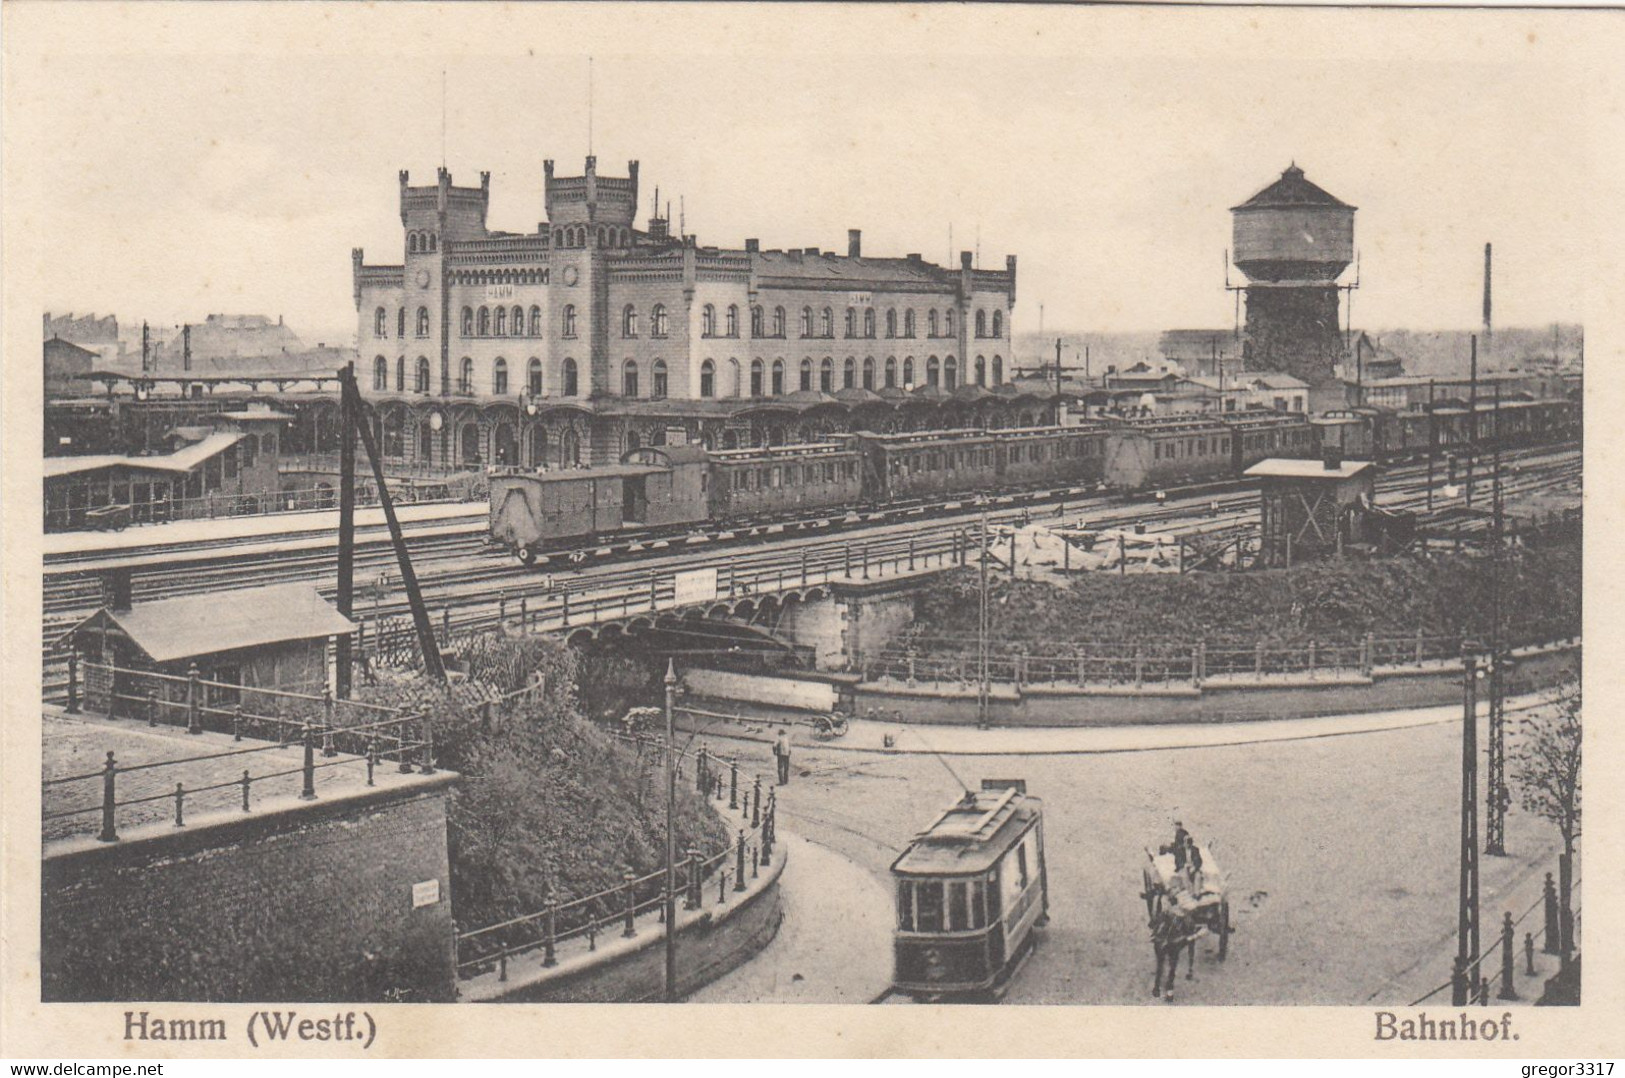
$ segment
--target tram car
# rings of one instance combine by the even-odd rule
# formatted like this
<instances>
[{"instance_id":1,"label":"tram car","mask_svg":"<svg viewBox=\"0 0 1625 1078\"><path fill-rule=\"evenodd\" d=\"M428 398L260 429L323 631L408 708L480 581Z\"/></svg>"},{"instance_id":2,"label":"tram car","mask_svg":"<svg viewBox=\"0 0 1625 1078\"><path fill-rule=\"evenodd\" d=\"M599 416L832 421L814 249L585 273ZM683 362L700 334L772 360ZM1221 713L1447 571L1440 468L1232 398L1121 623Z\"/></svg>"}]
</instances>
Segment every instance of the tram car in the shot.
<instances>
[{"instance_id":1,"label":"tram car","mask_svg":"<svg viewBox=\"0 0 1625 1078\"><path fill-rule=\"evenodd\" d=\"M1026 793L1024 780L983 780L980 791L968 791L921 832L891 867L897 897L893 989L923 1001L960 996L999 995L1036 942L1035 931L1049 920L1041 801Z\"/></svg>"}]
</instances>

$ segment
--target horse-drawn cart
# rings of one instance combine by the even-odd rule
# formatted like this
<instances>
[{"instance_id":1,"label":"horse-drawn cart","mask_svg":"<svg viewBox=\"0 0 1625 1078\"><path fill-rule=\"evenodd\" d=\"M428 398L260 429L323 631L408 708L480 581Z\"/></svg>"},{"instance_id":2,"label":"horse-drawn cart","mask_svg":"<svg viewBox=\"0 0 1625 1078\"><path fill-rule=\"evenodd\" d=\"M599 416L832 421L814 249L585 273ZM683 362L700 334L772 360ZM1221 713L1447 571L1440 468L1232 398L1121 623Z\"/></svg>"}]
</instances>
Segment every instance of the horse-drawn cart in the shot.
<instances>
[{"instance_id":1,"label":"horse-drawn cart","mask_svg":"<svg viewBox=\"0 0 1625 1078\"><path fill-rule=\"evenodd\" d=\"M1195 927L1212 933L1218 940L1218 956L1221 960L1227 957L1228 941L1232 928L1224 873L1207 847L1194 845L1200 869L1178 868L1172 852L1147 853L1148 862L1142 866L1143 884L1142 897L1146 903L1148 916L1155 923L1165 909L1182 915Z\"/></svg>"}]
</instances>

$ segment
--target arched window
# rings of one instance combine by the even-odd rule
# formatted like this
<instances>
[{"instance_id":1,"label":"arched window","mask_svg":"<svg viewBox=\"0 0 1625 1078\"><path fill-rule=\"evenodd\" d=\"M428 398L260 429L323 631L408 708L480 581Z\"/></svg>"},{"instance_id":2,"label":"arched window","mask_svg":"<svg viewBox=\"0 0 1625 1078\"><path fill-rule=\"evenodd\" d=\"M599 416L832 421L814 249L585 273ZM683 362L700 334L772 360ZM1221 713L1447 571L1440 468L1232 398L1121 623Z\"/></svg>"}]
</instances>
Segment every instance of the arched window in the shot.
<instances>
[{"instance_id":1,"label":"arched window","mask_svg":"<svg viewBox=\"0 0 1625 1078\"><path fill-rule=\"evenodd\" d=\"M902 368L903 387L911 391L914 387L914 376L915 374L913 357L905 357Z\"/></svg>"},{"instance_id":2,"label":"arched window","mask_svg":"<svg viewBox=\"0 0 1625 1078\"><path fill-rule=\"evenodd\" d=\"M623 379L622 396L629 398L636 398L639 393L639 374L636 360L627 359L623 367Z\"/></svg>"},{"instance_id":3,"label":"arched window","mask_svg":"<svg viewBox=\"0 0 1625 1078\"><path fill-rule=\"evenodd\" d=\"M395 387L397 391L404 392L406 387L406 364L405 355L397 356Z\"/></svg>"},{"instance_id":4,"label":"arched window","mask_svg":"<svg viewBox=\"0 0 1625 1078\"><path fill-rule=\"evenodd\" d=\"M886 325L885 336L888 338L895 338L897 331L897 314L895 308L889 308L886 314Z\"/></svg>"},{"instance_id":5,"label":"arched window","mask_svg":"<svg viewBox=\"0 0 1625 1078\"><path fill-rule=\"evenodd\" d=\"M569 428L564 431L560 441L560 465L569 467L579 465L580 461L580 436L574 428Z\"/></svg>"},{"instance_id":6,"label":"arched window","mask_svg":"<svg viewBox=\"0 0 1625 1078\"><path fill-rule=\"evenodd\" d=\"M752 338L760 338L764 336L764 315L763 308L754 304L751 308L751 334Z\"/></svg>"},{"instance_id":7,"label":"arched window","mask_svg":"<svg viewBox=\"0 0 1625 1078\"><path fill-rule=\"evenodd\" d=\"M800 368L800 378L799 389L803 391L809 391L812 387L813 364L811 358L805 358L801 361Z\"/></svg>"},{"instance_id":8,"label":"arched window","mask_svg":"<svg viewBox=\"0 0 1625 1078\"><path fill-rule=\"evenodd\" d=\"M387 337L387 310L381 306L375 309L375 316L374 333L375 337L383 338Z\"/></svg>"},{"instance_id":9,"label":"arched window","mask_svg":"<svg viewBox=\"0 0 1625 1078\"><path fill-rule=\"evenodd\" d=\"M833 312L831 307L825 307L822 312L821 321L821 335L825 338L832 338L834 334Z\"/></svg>"},{"instance_id":10,"label":"arched window","mask_svg":"<svg viewBox=\"0 0 1625 1078\"><path fill-rule=\"evenodd\" d=\"M957 377L958 373L957 362L953 356L947 356L944 362L943 373L943 382L944 388L950 391L954 390L957 386L958 381Z\"/></svg>"},{"instance_id":11,"label":"arched window","mask_svg":"<svg viewBox=\"0 0 1625 1078\"><path fill-rule=\"evenodd\" d=\"M996 386L1003 384L1003 362L1001 356L995 355L992 361L992 384Z\"/></svg>"},{"instance_id":12,"label":"arched window","mask_svg":"<svg viewBox=\"0 0 1625 1078\"><path fill-rule=\"evenodd\" d=\"M478 316L477 331L479 336L484 337L490 335L490 313L487 307L482 306L478 311Z\"/></svg>"},{"instance_id":13,"label":"arched window","mask_svg":"<svg viewBox=\"0 0 1625 1078\"><path fill-rule=\"evenodd\" d=\"M417 311L416 322L416 335L420 338L425 338L429 336L429 312L427 306L420 306Z\"/></svg>"},{"instance_id":14,"label":"arched window","mask_svg":"<svg viewBox=\"0 0 1625 1078\"><path fill-rule=\"evenodd\" d=\"M928 336L935 339L939 334L939 326L938 313L934 308L928 312Z\"/></svg>"},{"instance_id":15,"label":"arched window","mask_svg":"<svg viewBox=\"0 0 1625 1078\"><path fill-rule=\"evenodd\" d=\"M843 370L843 389L851 389L856 388L857 368L855 357L847 357L844 363Z\"/></svg>"},{"instance_id":16,"label":"arched window","mask_svg":"<svg viewBox=\"0 0 1625 1078\"><path fill-rule=\"evenodd\" d=\"M873 339L876 335L876 320L874 308L866 308L864 312L864 329L863 334L865 338Z\"/></svg>"},{"instance_id":17,"label":"arched window","mask_svg":"<svg viewBox=\"0 0 1625 1078\"><path fill-rule=\"evenodd\" d=\"M834 363L832 357L824 357L820 365L820 377L819 384L821 392L830 393L834 391Z\"/></svg>"},{"instance_id":18,"label":"arched window","mask_svg":"<svg viewBox=\"0 0 1625 1078\"><path fill-rule=\"evenodd\" d=\"M627 431L624 438L624 451L630 452L641 448L641 439L637 431L632 431Z\"/></svg>"},{"instance_id":19,"label":"arched window","mask_svg":"<svg viewBox=\"0 0 1625 1078\"><path fill-rule=\"evenodd\" d=\"M398 309L397 318L397 337L404 338L407 334L407 312L405 306Z\"/></svg>"},{"instance_id":20,"label":"arched window","mask_svg":"<svg viewBox=\"0 0 1625 1078\"><path fill-rule=\"evenodd\" d=\"M986 361L984 355L978 355L975 360L974 373L974 384L981 386L986 386Z\"/></svg>"},{"instance_id":21,"label":"arched window","mask_svg":"<svg viewBox=\"0 0 1625 1078\"><path fill-rule=\"evenodd\" d=\"M783 395L784 391L785 371L785 365L783 359L775 359L772 366L771 385L772 395L776 396Z\"/></svg>"},{"instance_id":22,"label":"arched window","mask_svg":"<svg viewBox=\"0 0 1625 1078\"><path fill-rule=\"evenodd\" d=\"M374 369L373 390L378 391L384 391L388 389L388 361L384 356L380 355L375 358Z\"/></svg>"},{"instance_id":23,"label":"arched window","mask_svg":"<svg viewBox=\"0 0 1625 1078\"><path fill-rule=\"evenodd\" d=\"M857 319L856 310L849 306L845 311L845 324L844 329L846 338L856 337Z\"/></svg>"},{"instance_id":24,"label":"arched window","mask_svg":"<svg viewBox=\"0 0 1625 1078\"><path fill-rule=\"evenodd\" d=\"M529 335L535 337L542 335L542 315L541 308L537 305L530 306L529 325Z\"/></svg>"},{"instance_id":25,"label":"arched window","mask_svg":"<svg viewBox=\"0 0 1625 1078\"><path fill-rule=\"evenodd\" d=\"M763 397L763 386L764 367L763 363L759 358L751 361L750 372L750 397Z\"/></svg>"},{"instance_id":26,"label":"arched window","mask_svg":"<svg viewBox=\"0 0 1625 1078\"><path fill-rule=\"evenodd\" d=\"M739 361L735 358L729 358L729 378L728 391L729 395L736 398L741 395L741 373Z\"/></svg>"},{"instance_id":27,"label":"arched window","mask_svg":"<svg viewBox=\"0 0 1625 1078\"><path fill-rule=\"evenodd\" d=\"M421 394L428 394L430 390L430 364L427 357L419 356L416 363L415 391Z\"/></svg>"},{"instance_id":28,"label":"arched window","mask_svg":"<svg viewBox=\"0 0 1625 1078\"><path fill-rule=\"evenodd\" d=\"M736 339L739 335L739 310L737 305L729 305L726 312L726 321L725 326L726 336Z\"/></svg>"},{"instance_id":29,"label":"arched window","mask_svg":"<svg viewBox=\"0 0 1625 1078\"><path fill-rule=\"evenodd\" d=\"M531 396L541 396L543 391L543 365L539 358L531 357L527 366L527 390Z\"/></svg>"},{"instance_id":30,"label":"arched window","mask_svg":"<svg viewBox=\"0 0 1625 1078\"><path fill-rule=\"evenodd\" d=\"M992 317L992 333L993 337L998 338L1002 337L1003 327L1003 312L999 310L994 310Z\"/></svg>"},{"instance_id":31,"label":"arched window","mask_svg":"<svg viewBox=\"0 0 1625 1078\"><path fill-rule=\"evenodd\" d=\"M930 356L927 361L926 368L926 384L933 387L939 385L940 377L939 359L935 356Z\"/></svg>"},{"instance_id":32,"label":"arched window","mask_svg":"<svg viewBox=\"0 0 1625 1078\"><path fill-rule=\"evenodd\" d=\"M715 310L714 306L710 304L705 304L702 310L702 337L711 337L715 336L716 327Z\"/></svg>"},{"instance_id":33,"label":"arched window","mask_svg":"<svg viewBox=\"0 0 1625 1078\"><path fill-rule=\"evenodd\" d=\"M531 426L529 434L529 465L534 468L545 467L547 463L547 439L546 428L540 423L536 423Z\"/></svg>"},{"instance_id":34,"label":"arched window","mask_svg":"<svg viewBox=\"0 0 1625 1078\"><path fill-rule=\"evenodd\" d=\"M786 334L786 314L785 309L781 306L775 307L773 325L773 336L777 338L784 338Z\"/></svg>"},{"instance_id":35,"label":"arched window","mask_svg":"<svg viewBox=\"0 0 1625 1078\"><path fill-rule=\"evenodd\" d=\"M576 361L572 358L565 358L563 365L563 382L562 395L566 397L575 397L578 393L578 373Z\"/></svg>"},{"instance_id":36,"label":"arched window","mask_svg":"<svg viewBox=\"0 0 1625 1078\"><path fill-rule=\"evenodd\" d=\"M418 460L426 463L431 461L433 457L433 446L434 440L432 428L427 420L420 424L418 435Z\"/></svg>"},{"instance_id":37,"label":"arched window","mask_svg":"<svg viewBox=\"0 0 1625 1078\"><path fill-rule=\"evenodd\" d=\"M885 365L885 388L895 388L897 385L897 361L894 356L886 358Z\"/></svg>"},{"instance_id":38,"label":"arched window","mask_svg":"<svg viewBox=\"0 0 1625 1078\"><path fill-rule=\"evenodd\" d=\"M385 412L382 429L382 452L385 457L399 459L404 457L404 432L405 412L398 408L391 408Z\"/></svg>"},{"instance_id":39,"label":"arched window","mask_svg":"<svg viewBox=\"0 0 1625 1078\"><path fill-rule=\"evenodd\" d=\"M867 390L874 390L875 386L875 362L873 357L866 357L863 363L863 374L862 387Z\"/></svg>"},{"instance_id":40,"label":"arched window","mask_svg":"<svg viewBox=\"0 0 1625 1078\"><path fill-rule=\"evenodd\" d=\"M494 323L493 332L495 336L505 336L507 331L507 311L505 307L500 306L495 309L494 316Z\"/></svg>"},{"instance_id":41,"label":"arched window","mask_svg":"<svg viewBox=\"0 0 1625 1078\"><path fill-rule=\"evenodd\" d=\"M525 332L525 320L524 311L522 307L515 305L512 310L512 318L510 330L512 336L522 336Z\"/></svg>"},{"instance_id":42,"label":"arched window","mask_svg":"<svg viewBox=\"0 0 1625 1078\"><path fill-rule=\"evenodd\" d=\"M515 439L513 427L507 422L497 424L492 433L493 449L493 463L499 466L513 466L518 464L518 445Z\"/></svg>"},{"instance_id":43,"label":"arched window","mask_svg":"<svg viewBox=\"0 0 1625 1078\"><path fill-rule=\"evenodd\" d=\"M469 337L473 335L474 326L473 319L473 312L470 307L464 306L461 312L460 328L462 337Z\"/></svg>"},{"instance_id":44,"label":"arched window","mask_svg":"<svg viewBox=\"0 0 1625 1078\"><path fill-rule=\"evenodd\" d=\"M478 464L480 460L480 430L477 422L470 422L464 426L461 437L462 463L467 464Z\"/></svg>"},{"instance_id":45,"label":"arched window","mask_svg":"<svg viewBox=\"0 0 1625 1078\"><path fill-rule=\"evenodd\" d=\"M460 364L460 370L458 386L459 393L466 395L473 394L473 376L474 364L471 357L463 357Z\"/></svg>"},{"instance_id":46,"label":"arched window","mask_svg":"<svg viewBox=\"0 0 1625 1078\"><path fill-rule=\"evenodd\" d=\"M906 338L913 338L916 334L916 323L915 312L911 309L905 311L904 318L904 331L903 336Z\"/></svg>"},{"instance_id":47,"label":"arched window","mask_svg":"<svg viewBox=\"0 0 1625 1078\"><path fill-rule=\"evenodd\" d=\"M955 332L954 325L954 311L950 308L944 312L944 321L945 325L944 332L944 336L953 336Z\"/></svg>"},{"instance_id":48,"label":"arched window","mask_svg":"<svg viewBox=\"0 0 1625 1078\"><path fill-rule=\"evenodd\" d=\"M811 307L803 307L801 314L800 335L804 338L813 336L813 313Z\"/></svg>"},{"instance_id":49,"label":"arched window","mask_svg":"<svg viewBox=\"0 0 1625 1078\"><path fill-rule=\"evenodd\" d=\"M623 309L622 330L623 338L634 338L638 336L638 318L636 306L628 303Z\"/></svg>"},{"instance_id":50,"label":"arched window","mask_svg":"<svg viewBox=\"0 0 1625 1078\"><path fill-rule=\"evenodd\" d=\"M652 310L651 323L651 336L658 338L663 338L667 336L667 311L663 304L656 304Z\"/></svg>"},{"instance_id":51,"label":"arched window","mask_svg":"<svg viewBox=\"0 0 1625 1078\"><path fill-rule=\"evenodd\" d=\"M702 362L700 373L700 396L706 398L715 397L715 366L712 360L707 359Z\"/></svg>"},{"instance_id":52,"label":"arched window","mask_svg":"<svg viewBox=\"0 0 1625 1078\"><path fill-rule=\"evenodd\" d=\"M408 234L408 249L409 253L417 253L419 248L418 238L418 234L414 232Z\"/></svg>"},{"instance_id":53,"label":"arched window","mask_svg":"<svg viewBox=\"0 0 1625 1078\"><path fill-rule=\"evenodd\" d=\"M977 309L975 316L975 336L981 338L986 336L986 312L981 309Z\"/></svg>"},{"instance_id":54,"label":"arched window","mask_svg":"<svg viewBox=\"0 0 1625 1078\"><path fill-rule=\"evenodd\" d=\"M663 359L655 359L652 366L652 377L651 396L658 398L664 398L668 396L668 387L667 365Z\"/></svg>"},{"instance_id":55,"label":"arched window","mask_svg":"<svg viewBox=\"0 0 1625 1078\"><path fill-rule=\"evenodd\" d=\"M506 395L508 391L508 374L506 360L500 356L494 359L492 381L492 391L494 395Z\"/></svg>"},{"instance_id":56,"label":"arched window","mask_svg":"<svg viewBox=\"0 0 1625 1078\"><path fill-rule=\"evenodd\" d=\"M576 334L576 312L574 304L566 304L562 310L561 327L561 335L565 338L574 338Z\"/></svg>"}]
</instances>

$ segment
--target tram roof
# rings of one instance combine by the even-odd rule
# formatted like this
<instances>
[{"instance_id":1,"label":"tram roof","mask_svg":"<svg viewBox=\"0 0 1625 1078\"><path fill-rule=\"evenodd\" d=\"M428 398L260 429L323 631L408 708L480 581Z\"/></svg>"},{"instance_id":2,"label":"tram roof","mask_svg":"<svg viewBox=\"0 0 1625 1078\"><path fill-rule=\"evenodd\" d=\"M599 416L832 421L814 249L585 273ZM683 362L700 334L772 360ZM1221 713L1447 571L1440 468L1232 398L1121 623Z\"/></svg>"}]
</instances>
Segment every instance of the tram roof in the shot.
<instances>
[{"instance_id":1,"label":"tram roof","mask_svg":"<svg viewBox=\"0 0 1625 1078\"><path fill-rule=\"evenodd\" d=\"M919 835L892 867L892 872L907 875L960 876L987 872L1041 812L1041 801L1013 789L969 791Z\"/></svg>"}]
</instances>

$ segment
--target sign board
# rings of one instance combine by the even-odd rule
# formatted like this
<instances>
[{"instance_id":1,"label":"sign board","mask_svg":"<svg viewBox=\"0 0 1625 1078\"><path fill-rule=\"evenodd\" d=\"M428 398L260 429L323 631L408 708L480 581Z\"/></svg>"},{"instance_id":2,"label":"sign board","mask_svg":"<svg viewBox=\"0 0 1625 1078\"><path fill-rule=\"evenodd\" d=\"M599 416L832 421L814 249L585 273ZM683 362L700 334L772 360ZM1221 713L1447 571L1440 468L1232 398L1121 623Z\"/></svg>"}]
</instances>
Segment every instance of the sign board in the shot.
<instances>
[{"instance_id":1,"label":"sign board","mask_svg":"<svg viewBox=\"0 0 1625 1078\"><path fill-rule=\"evenodd\" d=\"M675 600L677 604L684 605L709 601L717 597L717 568L711 568L680 572L674 575Z\"/></svg>"},{"instance_id":2,"label":"sign board","mask_svg":"<svg viewBox=\"0 0 1625 1078\"><path fill-rule=\"evenodd\" d=\"M667 427L665 433L666 445L673 447L682 447L688 444L687 430L682 427Z\"/></svg>"},{"instance_id":3,"label":"sign board","mask_svg":"<svg viewBox=\"0 0 1625 1078\"><path fill-rule=\"evenodd\" d=\"M515 285L511 283L502 283L486 284L484 291L485 302L492 302L512 299L515 295Z\"/></svg>"},{"instance_id":4,"label":"sign board","mask_svg":"<svg viewBox=\"0 0 1625 1078\"><path fill-rule=\"evenodd\" d=\"M414 909L439 903L440 897L440 884L438 878L425 881L414 883L412 887L412 904Z\"/></svg>"}]
</instances>

